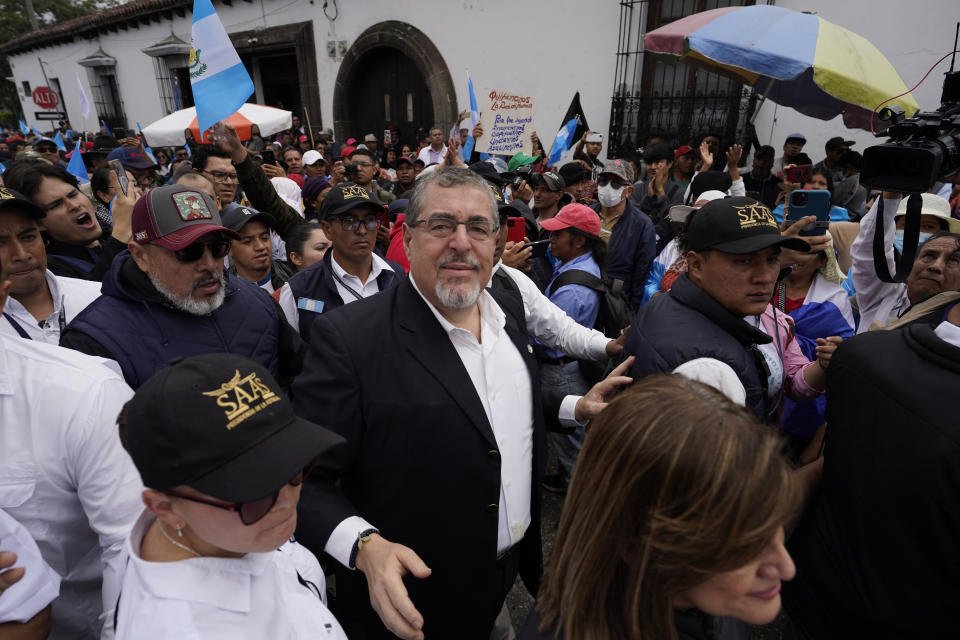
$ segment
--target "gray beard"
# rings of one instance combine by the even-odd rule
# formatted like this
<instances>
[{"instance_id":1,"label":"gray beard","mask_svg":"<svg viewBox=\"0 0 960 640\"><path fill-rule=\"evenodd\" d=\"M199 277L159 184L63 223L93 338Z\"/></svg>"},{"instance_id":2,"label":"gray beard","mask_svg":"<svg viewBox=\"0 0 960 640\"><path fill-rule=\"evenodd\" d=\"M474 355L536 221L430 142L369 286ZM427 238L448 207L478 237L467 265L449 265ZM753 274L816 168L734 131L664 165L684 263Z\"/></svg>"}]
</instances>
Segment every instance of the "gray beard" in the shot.
<instances>
[{"instance_id":1,"label":"gray beard","mask_svg":"<svg viewBox=\"0 0 960 640\"><path fill-rule=\"evenodd\" d=\"M191 289L191 294L186 296L179 296L168 289L151 273L147 273L148 277L156 289L176 308L181 311L192 315L203 316L210 315L223 304L226 292L226 278L222 274L217 277L221 286L216 295L205 301L200 301L194 298L192 294L194 289Z\"/></svg>"},{"instance_id":2,"label":"gray beard","mask_svg":"<svg viewBox=\"0 0 960 640\"><path fill-rule=\"evenodd\" d=\"M462 292L455 289L449 289L445 287L438 281L435 287L435 293L439 301L444 307L452 309L465 309L475 305L483 289L481 285L477 284L471 289L465 292Z\"/></svg>"}]
</instances>

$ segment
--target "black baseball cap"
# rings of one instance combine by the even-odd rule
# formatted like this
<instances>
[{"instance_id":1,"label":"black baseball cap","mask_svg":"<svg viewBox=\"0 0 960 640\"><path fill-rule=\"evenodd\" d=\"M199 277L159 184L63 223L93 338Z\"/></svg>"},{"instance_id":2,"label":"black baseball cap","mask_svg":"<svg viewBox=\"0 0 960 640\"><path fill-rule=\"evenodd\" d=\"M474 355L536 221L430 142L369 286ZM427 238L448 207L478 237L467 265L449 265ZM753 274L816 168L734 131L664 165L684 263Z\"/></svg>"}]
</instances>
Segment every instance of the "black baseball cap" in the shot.
<instances>
[{"instance_id":1,"label":"black baseball cap","mask_svg":"<svg viewBox=\"0 0 960 640\"><path fill-rule=\"evenodd\" d=\"M351 182L335 184L322 202L321 217L326 218L341 216L360 206L365 206L375 208L379 211L383 210L384 206L375 193L371 193L364 187Z\"/></svg>"},{"instance_id":2,"label":"black baseball cap","mask_svg":"<svg viewBox=\"0 0 960 640\"><path fill-rule=\"evenodd\" d=\"M222 222L224 226L239 233L244 226L249 223L258 220L262 222L270 229L274 229L276 222L274 216L268 213L259 211L253 208L235 202L229 204L221 213Z\"/></svg>"},{"instance_id":3,"label":"black baseball cap","mask_svg":"<svg viewBox=\"0 0 960 640\"><path fill-rule=\"evenodd\" d=\"M825 150L831 150L842 147L846 147L849 148L857 143L853 140L846 140L840 136L836 136L829 139L825 144Z\"/></svg>"},{"instance_id":4,"label":"black baseball cap","mask_svg":"<svg viewBox=\"0 0 960 640\"><path fill-rule=\"evenodd\" d=\"M779 246L806 252L811 248L807 242L797 237L783 237L772 213L765 205L749 197L737 196L714 200L702 206L697 213L690 218L687 233L689 250L694 251L714 249L734 254L747 254L775 246Z\"/></svg>"},{"instance_id":5,"label":"black baseball cap","mask_svg":"<svg viewBox=\"0 0 960 640\"><path fill-rule=\"evenodd\" d=\"M469 166L469 169L480 175L486 180L497 187L503 187L509 180L502 177L497 171L492 163L485 161L479 161Z\"/></svg>"},{"instance_id":6,"label":"black baseball cap","mask_svg":"<svg viewBox=\"0 0 960 640\"><path fill-rule=\"evenodd\" d=\"M247 502L268 496L313 462L322 468L337 469L336 451L344 441L342 437L318 425L298 417L273 376L263 367L252 360L228 353L214 353L175 360L140 386L128 405L126 416L126 447L146 486L155 489L166 489L186 485L220 500L232 502Z\"/></svg>"},{"instance_id":7,"label":"black baseball cap","mask_svg":"<svg viewBox=\"0 0 960 640\"><path fill-rule=\"evenodd\" d=\"M0 187L0 211L11 209L21 212L38 221L44 217L46 213L33 202L15 190L5 187Z\"/></svg>"}]
</instances>

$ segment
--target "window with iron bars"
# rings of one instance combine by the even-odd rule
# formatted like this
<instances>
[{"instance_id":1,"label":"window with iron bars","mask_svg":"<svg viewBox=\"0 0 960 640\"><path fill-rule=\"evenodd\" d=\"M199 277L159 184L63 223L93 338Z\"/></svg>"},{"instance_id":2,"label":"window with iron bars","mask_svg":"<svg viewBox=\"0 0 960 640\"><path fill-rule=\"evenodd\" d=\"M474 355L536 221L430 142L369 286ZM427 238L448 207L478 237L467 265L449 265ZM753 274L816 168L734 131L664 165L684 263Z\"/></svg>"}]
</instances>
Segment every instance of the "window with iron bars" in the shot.
<instances>
[{"instance_id":1,"label":"window with iron bars","mask_svg":"<svg viewBox=\"0 0 960 640\"><path fill-rule=\"evenodd\" d=\"M127 128L127 123L123 105L115 75L111 67L96 67L88 77L94 97L94 102L98 117L102 121L112 130L116 128Z\"/></svg>"},{"instance_id":2,"label":"window with iron bars","mask_svg":"<svg viewBox=\"0 0 960 640\"><path fill-rule=\"evenodd\" d=\"M747 122L756 102L754 92L736 80L709 71L699 65L678 61L671 56L659 56L643 52L643 37L645 33L692 14L716 8L756 4L754 0L621 0L620 26L614 90L612 95L608 157L622 157L638 152L655 137L676 147L687 143L695 148L708 132L720 135L722 147L749 138Z\"/></svg>"}]
</instances>

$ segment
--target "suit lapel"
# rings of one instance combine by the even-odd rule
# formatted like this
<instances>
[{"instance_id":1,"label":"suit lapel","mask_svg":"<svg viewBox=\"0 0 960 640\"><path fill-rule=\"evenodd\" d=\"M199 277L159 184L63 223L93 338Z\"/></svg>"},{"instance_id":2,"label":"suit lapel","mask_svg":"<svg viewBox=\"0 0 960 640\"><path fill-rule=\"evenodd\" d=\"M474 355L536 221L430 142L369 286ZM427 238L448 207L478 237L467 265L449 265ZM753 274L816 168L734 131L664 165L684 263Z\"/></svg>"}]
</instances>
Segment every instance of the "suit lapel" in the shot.
<instances>
[{"instance_id":1,"label":"suit lapel","mask_svg":"<svg viewBox=\"0 0 960 640\"><path fill-rule=\"evenodd\" d=\"M406 346L412 357L423 365L461 408L474 426L488 442L492 448L496 448L496 441L484 409L472 381L451 341L421 297L408 280L398 286L397 299L398 321L409 337Z\"/></svg>"}]
</instances>

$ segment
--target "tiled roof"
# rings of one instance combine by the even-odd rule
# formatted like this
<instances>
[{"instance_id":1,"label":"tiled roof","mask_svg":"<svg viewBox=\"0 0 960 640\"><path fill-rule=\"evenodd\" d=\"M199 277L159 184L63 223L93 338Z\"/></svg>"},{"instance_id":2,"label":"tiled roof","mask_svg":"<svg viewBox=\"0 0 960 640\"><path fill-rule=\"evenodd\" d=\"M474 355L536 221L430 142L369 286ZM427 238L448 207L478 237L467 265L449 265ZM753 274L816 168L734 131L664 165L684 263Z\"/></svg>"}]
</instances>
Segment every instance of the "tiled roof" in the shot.
<instances>
[{"instance_id":1,"label":"tiled roof","mask_svg":"<svg viewBox=\"0 0 960 640\"><path fill-rule=\"evenodd\" d=\"M77 37L91 37L98 31L124 29L139 22L146 24L153 20L159 20L171 12L175 11L183 15L192 9L192 0L134 0L125 4L60 23L25 34L0 45L0 54L10 54L38 47L69 41Z\"/></svg>"}]
</instances>

